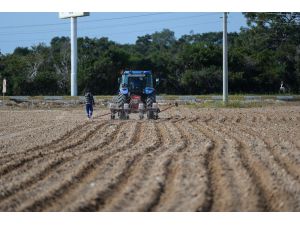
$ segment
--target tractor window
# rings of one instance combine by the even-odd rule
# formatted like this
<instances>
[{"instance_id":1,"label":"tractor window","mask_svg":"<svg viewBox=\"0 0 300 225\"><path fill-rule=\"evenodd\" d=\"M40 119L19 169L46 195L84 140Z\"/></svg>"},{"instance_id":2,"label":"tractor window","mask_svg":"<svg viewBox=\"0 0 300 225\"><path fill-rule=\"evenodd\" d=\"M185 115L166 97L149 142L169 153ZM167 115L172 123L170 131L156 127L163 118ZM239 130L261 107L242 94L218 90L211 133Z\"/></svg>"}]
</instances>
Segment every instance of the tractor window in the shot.
<instances>
[{"instance_id":1,"label":"tractor window","mask_svg":"<svg viewBox=\"0 0 300 225\"><path fill-rule=\"evenodd\" d=\"M153 85L152 76L148 76L146 77L147 81L147 87L153 87Z\"/></svg>"},{"instance_id":2,"label":"tractor window","mask_svg":"<svg viewBox=\"0 0 300 225\"><path fill-rule=\"evenodd\" d=\"M124 84L126 84L127 87L128 81L128 76L122 75L122 78L121 85Z\"/></svg>"},{"instance_id":3,"label":"tractor window","mask_svg":"<svg viewBox=\"0 0 300 225\"><path fill-rule=\"evenodd\" d=\"M146 77L128 77L128 85L129 89L134 90L141 90L145 88L147 84L147 80Z\"/></svg>"},{"instance_id":4,"label":"tractor window","mask_svg":"<svg viewBox=\"0 0 300 225\"><path fill-rule=\"evenodd\" d=\"M123 75L121 85L124 84L130 89L133 90L141 90L145 88L146 87L153 87L152 78L151 76L127 76Z\"/></svg>"}]
</instances>

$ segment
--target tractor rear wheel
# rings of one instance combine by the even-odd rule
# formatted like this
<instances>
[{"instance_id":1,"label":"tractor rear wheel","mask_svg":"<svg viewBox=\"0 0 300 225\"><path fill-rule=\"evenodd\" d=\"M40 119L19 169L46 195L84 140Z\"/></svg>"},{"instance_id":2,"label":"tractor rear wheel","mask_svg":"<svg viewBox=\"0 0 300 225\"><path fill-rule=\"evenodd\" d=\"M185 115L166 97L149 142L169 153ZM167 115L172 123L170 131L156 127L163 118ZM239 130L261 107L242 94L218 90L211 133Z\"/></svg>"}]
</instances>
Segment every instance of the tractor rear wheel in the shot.
<instances>
[{"instance_id":1,"label":"tractor rear wheel","mask_svg":"<svg viewBox=\"0 0 300 225\"><path fill-rule=\"evenodd\" d=\"M119 95L114 97L113 99L113 103L114 103L116 104L118 108L122 108L127 99L126 95L120 94Z\"/></svg>"},{"instance_id":2,"label":"tractor rear wheel","mask_svg":"<svg viewBox=\"0 0 300 225\"><path fill-rule=\"evenodd\" d=\"M118 115L119 119L127 119L130 117L125 115L125 111L123 109L125 103L127 103L128 96L127 98L127 96L123 94L119 94L119 95L114 97L112 101L113 101L113 103L122 111L118 111Z\"/></svg>"},{"instance_id":3,"label":"tractor rear wheel","mask_svg":"<svg viewBox=\"0 0 300 225\"><path fill-rule=\"evenodd\" d=\"M154 95L150 95L146 97L148 98L146 100L147 112L147 119L154 119L154 112L151 110L148 109L152 109L152 106L155 101L155 97Z\"/></svg>"},{"instance_id":4,"label":"tractor rear wheel","mask_svg":"<svg viewBox=\"0 0 300 225\"><path fill-rule=\"evenodd\" d=\"M152 106L155 101L155 96L153 95L149 95L148 97L147 95L146 104L147 108L152 108Z\"/></svg>"}]
</instances>

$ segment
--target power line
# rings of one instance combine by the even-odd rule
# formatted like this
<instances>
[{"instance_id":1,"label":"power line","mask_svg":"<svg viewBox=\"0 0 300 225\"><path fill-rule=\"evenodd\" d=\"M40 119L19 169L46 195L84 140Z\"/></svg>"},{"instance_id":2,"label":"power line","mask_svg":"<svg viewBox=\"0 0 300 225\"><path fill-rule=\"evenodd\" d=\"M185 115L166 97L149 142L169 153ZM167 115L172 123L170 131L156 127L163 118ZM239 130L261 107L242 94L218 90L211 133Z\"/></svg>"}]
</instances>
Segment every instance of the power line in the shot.
<instances>
[{"instance_id":1,"label":"power line","mask_svg":"<svg viewBox=\"0 0 300 225\"><path fill-rule=\"evenodd\" d=\"M206 16L220 14L218 13L209 13L211 14L207 14L203 15L204 14L189 16L185 17L181 17L171 18L163 20L156 20L146 21L135 23L124 24L110 25L106 25L93 27L87 28L81 28L80 31L92 30L100 28L109 28L114 27L112 28L119 27L133 26L141 24L157 23L160 23L168 21L174 21L178 20L196 18ZM64 30L52 30L42 31L28 32L10 33L0 33L0 35L4 36L17 35L28 35L41 33L58 32L66 32L65 28Z\"/></svg>"},{"instance_id":2,"label":"power line","mask_svg":"<svg viewBox=\"0 0 300 225\"><path fill-rule=\"evenodd\" d=\"M218 23L222 22L220 20L218 21L212 21L204 23L199 23L186 25L172 26L169 28L177 28L181 27L194 26L202 25L207 24ZM110 35L123 34L138 32L140 32L149 31L145 29L146 30L132 31L121 32L115 33L110 33L106 34L106 36Z\"/></svg>"},{"instance_id":3,"label":"power line","mask_svg":"<svg viewBox=\"0 0 300 225\"><path fill-rule=\"evenodd\" d=\"M206 24L221 23L221 20L217 20L219 21L211 21L203 23L185 24L186 25L172 26L169 28L182 28L192 26L201 26ZM124 34L134 33L143 32L149 32L149 29L144 29L142 30L136 30L123 32L109 33L108 33L101 35L103 37L111 35ZM10 41L1 41L1 43L14 43L17 41L8 40ZM30 41L31 43L32 39L28 40L28 39L24 40L18 40L18 41L23 42ZM41 39L39 40L35 40L36 42L41 41L45 41L45 39Z\"/></svg>"},{"instance_id":4,"label":"power line","mask_svg":"<svg viewBox=\"0 0 300 225\"><path fill-rule=\"evenodd\" d=\"M124 24L119 24L114 27L116 27L133 26L141 24L155 23L157 22L159 23L169 21L174 21L178 20L187 19L196 18L206 16L220 14L218 13L212 13L204 15L203 14L191 16L182 17L178 17L172 18L161 20L157 20L145 21L136 23ZM85 29L83 28L80 30L95 29L102 28L111 27L111 25L107 25L105 26L98 26L93 28L89 28Z\"/></svg>"},{"instance_id":5,"label":"power line","mask_svg":"<svg viewBox=\"0 0 300 225\"><path fill-rule=\"evenodd\" d=\"M129 16L117 17L108 18L98 19L92 20L78 21L79 24L84 23L99 22L104 21L108 21L119 20L135 18L152 16L170 14L175 14L171 12L163 12L161 13L150 13L138 15ZM69 22L64 22L60 23L56 23L40 24L25 25L13 26L0 26L0 29L10 29L21 28L36 27L55 26L65 25L69 25ZM206 14L201 14L201 16L205 16L215 14L220 14L218 13L204 13Z\"/></svg>"},{"instance_id":6,"label":"power line","mask_svg":"<svg viewBox=\"0 0 300 225\"><path fill-rule=\"evenodd\" d=\"M102 21L106 21L115 20L126 19L142 17L149 16L167 14L171 14L168 12L164 12L166 13L151 13L139 15L129 16L120 17L108 18L94 20L78 21L78 23L84 23ZM19 28L36 27L52 26L69 25L69 22L60 22L62 23L57 23L39 24L26 25L10 26L0 26L0 29L12 29Z\"/></svg>"}]
</instances>

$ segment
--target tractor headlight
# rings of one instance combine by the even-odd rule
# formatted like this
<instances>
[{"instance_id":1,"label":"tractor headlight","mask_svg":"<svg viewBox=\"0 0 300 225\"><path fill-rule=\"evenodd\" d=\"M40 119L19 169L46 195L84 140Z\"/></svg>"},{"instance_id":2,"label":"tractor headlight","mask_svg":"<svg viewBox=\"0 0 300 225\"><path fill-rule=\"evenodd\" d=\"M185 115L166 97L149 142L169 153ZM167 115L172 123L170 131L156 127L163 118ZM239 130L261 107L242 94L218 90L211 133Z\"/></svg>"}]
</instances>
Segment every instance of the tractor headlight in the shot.
<instances>
[{"instance_id":1,"label":"tractor headlight","mask_svg":"<svg viewBox=\"0 0 300 225\"><path fill-rule=\"evenodd\" d=\"M153 88L147 88L147 86L144 90L144 93L147 95L152 94L154 90Z\"/></svg>"},{"instance_id":2,"label":"tractor headlight","mask_svg":"<svg viewBox=\"0 0 300 225\"><path fill-rule=\"evenodd\" d=\"M128 88L121 88L120 91L121 94L127 95L128 93Z\"/></svg>"}]
</instances>

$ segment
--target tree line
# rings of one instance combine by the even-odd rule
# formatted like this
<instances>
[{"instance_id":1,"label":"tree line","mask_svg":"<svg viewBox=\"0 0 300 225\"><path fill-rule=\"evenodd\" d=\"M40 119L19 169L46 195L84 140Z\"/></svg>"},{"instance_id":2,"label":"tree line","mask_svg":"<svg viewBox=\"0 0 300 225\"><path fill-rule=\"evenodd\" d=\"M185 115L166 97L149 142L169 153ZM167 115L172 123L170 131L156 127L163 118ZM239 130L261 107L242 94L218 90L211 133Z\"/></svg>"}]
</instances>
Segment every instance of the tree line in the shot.
<instances>
[{"instance_id":1,"label":"tree line","mask_svg":"<svg viewBox=\"0 0 300 225\"><path fill-rule=\"evenodd\" d=\"M166 29L159 32L139 36L134 44L119 44L105 37L93 38L86 37L78 38L78 93L82 94L87 85L95 95L109 95L116 94L118 87L118 78L123 69L135 70L151 70L155 76L161 80L160 84L157 88L159 94L201 94L222 93L222 32L213 32L198 34L192 32L177 39L173 31ZM286 85L291 93L300 93L300 13L243 13L247 20L247 27L241 28L240 32L228 33L229 93L250 93L265 94L278 92L281 80ZM8 79L7 95L70 95L70 39L66 37L54 37L49 46L42 43L31 47L17 47L12 54L0 54L0 80L1 87L3 78Z\"/></svg>"}]
</instances>

